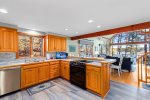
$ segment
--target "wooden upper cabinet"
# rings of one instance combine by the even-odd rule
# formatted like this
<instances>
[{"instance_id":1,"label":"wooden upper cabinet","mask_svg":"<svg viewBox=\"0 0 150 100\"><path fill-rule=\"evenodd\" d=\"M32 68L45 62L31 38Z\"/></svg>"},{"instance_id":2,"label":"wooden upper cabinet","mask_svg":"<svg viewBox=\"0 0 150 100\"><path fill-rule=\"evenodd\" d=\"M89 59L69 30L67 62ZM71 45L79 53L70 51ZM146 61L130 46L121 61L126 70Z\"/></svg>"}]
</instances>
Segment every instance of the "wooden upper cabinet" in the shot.
<instances>
[{"instance_id":1,"label":"wooden upper cabinet","mask_svg":"<svg viewBox=\"0 0 150 100\"><path fill-rule=\"evenodd\" d=\"M59 37L55 37L55 50L57 51L61 51L61 38Z\"/></svg>"},{"instance_id":2,"label":"wooden upper cabinet","mask_svg":"<svg viewBox=\"0 0 150 100\"><path fill-rule=\"evenodd\" d=\"M17 52L18 40L18 34L16 30L17 29L13 29L5 28L0 27L0 51L3 52Z\"/></svg>"},{"instance_id":3,"label":"wooden upper cabinet","mask_svg":"<svg viewBox=\"0 0 150 100\"><path fill-rule=\"evenodd\" d=\"M61 38L61 51L66 51L66 38Z\"/></svg>"},{"instance_id":4,"label":"wooden upper cabinet","mask_svg":"<svg viewBox=\"0 0 150 100\"><path fill-rule=\"evenodd\" d=\"M53 52L62 51L66 51L66 38L58 36L50 35L48 35L48 46L47 44L48 48L47 46L49 52Z\"/></svg>"},{"instance_id":5,"label":"wooden upper cabinet","mask_svg":"<svg viewBox=\"0 0 150 100\"><path fill-rule=\"evenodd\" d=\"M55 37L53 36L48 36L48 46L47 44L48 48L47 46L48 50L49 51L55 51Z\"/></svg>"}]
</instances>

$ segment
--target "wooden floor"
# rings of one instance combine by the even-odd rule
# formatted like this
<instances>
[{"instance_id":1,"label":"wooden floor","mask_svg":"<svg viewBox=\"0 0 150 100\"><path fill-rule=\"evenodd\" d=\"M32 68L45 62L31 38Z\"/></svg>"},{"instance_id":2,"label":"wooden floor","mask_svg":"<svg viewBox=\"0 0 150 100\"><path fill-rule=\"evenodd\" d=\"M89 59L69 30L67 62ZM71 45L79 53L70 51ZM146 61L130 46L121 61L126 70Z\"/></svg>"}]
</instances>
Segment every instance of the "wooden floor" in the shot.
<instances>
[{"instance_id":1,"label":"wooden floor","mask_svg":"<svg viewBox=\"0 0 150 100\"><path fill-rule=\"evenodd\" d=\"M137 71L131 72L122 72L121 76L119 76L116 70L114 71L112 71L111 74L111 80L123 83L137 87L138 87L138 78Z\"/></svg>"},{"instance_id":2,"label":"wooden floor","mask_svg":"<svg viewBox=\"0 0 150 100\"><path fill-rule=\"evenodd\" d=\"M103 100L100 97L85 90L83 90L71 84L67 81L64 80L60 78L59 78L52 81L50 82L55 85L43 91L35 94L31 96L30 96L26 90L17 92L13 94L6 96L0 98L0 100ZM135 87L128 85L112 81L111 82L111 88L108 94L105 98L105 100L150 100L150 92L149 90L139 89Z\"/></svg>"},{"instance_id":3,"label":"wooden floor","mask_svg":"<svg viewBox=\"0 0 150 100\"><path fill-rule=\"evenodd\" d=\"M136 69L134 72L130 72L126 71L127 72L123 71L120 77L118 74L116 69L115 71L112 71L111 74L111 78L110 76L111 80L118 82L124 83L132 86L138 87L138 73ZM148 71L148 75L150 75L150 67L146 70ZM140 86L141 88L143 87L141 86Z\"/></svg>"}]
</instances>

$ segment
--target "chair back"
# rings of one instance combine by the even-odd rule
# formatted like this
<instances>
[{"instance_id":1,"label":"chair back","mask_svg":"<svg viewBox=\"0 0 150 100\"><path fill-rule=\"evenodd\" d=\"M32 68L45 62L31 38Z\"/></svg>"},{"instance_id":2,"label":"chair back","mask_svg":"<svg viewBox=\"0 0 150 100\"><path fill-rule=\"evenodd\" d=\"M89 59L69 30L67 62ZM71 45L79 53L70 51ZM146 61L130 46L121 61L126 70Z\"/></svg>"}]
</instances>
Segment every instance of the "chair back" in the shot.
<instances>
[{"instance_id":1,"label":"chair back","mask_svg":"<svg viewBox=\"0 0 150 100\"><path fill-rule=\"evenodd\" d=\"M119 67L121 68L123 60L123 57L120 57Z\"/></svg>"}]
</instances>

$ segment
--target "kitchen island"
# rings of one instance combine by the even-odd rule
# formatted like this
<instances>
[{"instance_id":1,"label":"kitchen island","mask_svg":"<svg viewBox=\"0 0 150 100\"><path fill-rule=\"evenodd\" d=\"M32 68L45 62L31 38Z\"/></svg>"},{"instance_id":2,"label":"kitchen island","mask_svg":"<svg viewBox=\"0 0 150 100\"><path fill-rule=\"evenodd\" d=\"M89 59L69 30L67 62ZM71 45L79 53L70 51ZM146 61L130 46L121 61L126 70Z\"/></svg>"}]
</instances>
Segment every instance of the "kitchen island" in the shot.
<instances>
[{"instance_id":1,"label":"kitchen island","mask_svg":"<svg viewBox=\"0 0 150 100\"><path fill-rule=\"evenodd\" d=\"M104 61L97 61L89 63L86 64L86 88L91 91L96 93L102 97L103 99L108 92L109 92L110 88L110 64L116 61L114 60L106 60Z\"/></svg>"}]
</instances>

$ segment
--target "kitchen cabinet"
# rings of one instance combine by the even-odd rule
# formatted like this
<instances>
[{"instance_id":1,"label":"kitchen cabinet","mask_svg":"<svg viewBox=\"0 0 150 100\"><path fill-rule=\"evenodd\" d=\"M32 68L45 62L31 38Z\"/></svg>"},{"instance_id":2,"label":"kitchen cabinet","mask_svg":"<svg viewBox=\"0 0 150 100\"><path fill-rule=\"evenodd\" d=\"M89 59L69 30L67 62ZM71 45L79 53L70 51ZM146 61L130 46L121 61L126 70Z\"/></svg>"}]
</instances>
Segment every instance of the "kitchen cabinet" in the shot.
<instances>
[{"instance_id":1,"label":"kitchen cabinet","mask_svg":"<svg viewBox=\"0 0 150 100\"><path fill-rule=\"evenodd\" d=\"M62 51L66 51L66 38L58 36L50 35L46 36L48 37L48 41L47 44L48 42L47 47L48 45L47 49L48 47L47 51L50 52L55 52L60 51L58 52Z\"/></svg>"},{"instance_id":2,"label":"kitchen cabinet","mask_svg":"<svg viewBox=\"0 0 150 100\"><path fill-rule=\"evenodd\" d=\"M61 51L66 51L66 38L61 38Z\"/></svg>"},{"instance_id":3,"label":"kitchen cabinet","mask_svg":"<svg viewBox=\"0 0 150 100\"><path fill-rule=\"evenodd\" d=\"M86 68L86 85L87 89L88 89L98 94L103 97L105 96L110 89L110 72L109 63L101 63L102 65L103 66L99 67L92 65L87 65Z\"/></svg>"},{"instance_id":4,"label":"kitchen cabinet","mask_svg":"<svg viewBox=\"0 0 150 100\"><path fill-rule=\"evenodd\" d=\"M38 80L40 81L38 82L43 82L49 80L50 75L49 74L50 69L49 64L50 63L43 63L43 65L41 66L39 66L38 71L39 69L38 73L39 71L38 75L39 74Z\"/></svg>"},{"instance_id":5,"label":"kitchen cabinet","mask_svg":"<svg viewBox=\"0 0 150 100\"><path fill-rule=\"evenodd\" d=\"M57 51L61 51L61 38L59 37L55 37L55 50Z\"/></svg>"},{"instance_id":6,"label":"kitchen cabinet","mask_svg":"<svg viewBox=\"0 0 150 100\"><path fill-rule=\"evenodd\" d=\"M37 64L31 64L22 66L21 71L22 78L21 79L21 87L23 88L31 86L45 81L49 80L50 74L49 75L50 68L49 63L39 63Z\"/></svg>"},{"instance_id":7,"label":"kitchen cabinet","mask_svg":"<svg viewBox=\"0 0 150 100\"><path fill-rule=\"evenodd\" d=\"M70 80L70 67L69 62L61 61L61 77L67 80Z\"/></svg>"},{"instance_id":8,"label":"kitchen cabinet","mask_svg":"<svg viewBox=\"0 0 150 100\"><path fill-rule=\"evenodd\" d=\"M59 61L52 61L54 62L50 62L50 79L52 79L56 78L60 76L60 66Z\"/></svg>"},{"instance_id":9,"label":"kitchen cabinet","mask_svg":"<svg viewBox=\"0 0 150 100\"><path fill-rule=\"evenodd\" d=\"M48 39L48 46L47 44L48 48L48 51L52 52L55 51L55 37L54 36L50 36L49 34Z\"/></svg>"},{"instance_id":10,"label":"kitchen cabinet","mask_svg":"<svg viewBox=\"0 0 150 100\"><path fill-rule=\"evenodd\" d=\"M100 93L100 77L101 79L100 74L100 68L90 67L92 66L87 66L86 77L86 86L87 88L96 92Z\"/></svg>"},{"instance_id":11,"label":"kitchen cabinet","mask_svg":"<svg viewBox=\"0 0 150 100\"><path fill-rule=\"evenodd\" d=\"M34 64L24 65L21 67L21 88L25 88L39 83L46 81L50 79L56 78L60 76L60 65L59 61L53 61L49 62L46 62Z\"/></svg>"},{"instance_id":12,"label":"kitchen cabinet","mask_svg":"<svg viewBox=\"0 0 150 100\"><path fill-rule=\"evenodd\" d=\"M24 68L23 68L21 73L22 75L22 79L21 80L22 82L21 87L23 88L31 86L38 83L38 67L33 66L35 67L32 66L34 65L27 65L29 66L24 66ZM28 68L25 68L26 67Z\"/></svg>"},{"instance_id":13,"label":"kitchen cabinet","mask_svg":"<svg viewBox=\"0 0 150 100\"><path fill-rule=\"evenodd\" d=\"M17 52L18 40L18 34L16 29L7 28L1 27L0 28L0 52Z\"/></svg>"}]
</instances>

